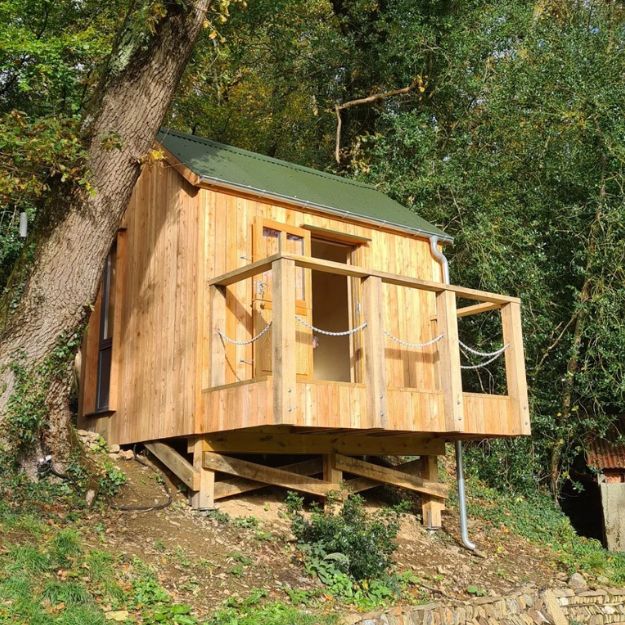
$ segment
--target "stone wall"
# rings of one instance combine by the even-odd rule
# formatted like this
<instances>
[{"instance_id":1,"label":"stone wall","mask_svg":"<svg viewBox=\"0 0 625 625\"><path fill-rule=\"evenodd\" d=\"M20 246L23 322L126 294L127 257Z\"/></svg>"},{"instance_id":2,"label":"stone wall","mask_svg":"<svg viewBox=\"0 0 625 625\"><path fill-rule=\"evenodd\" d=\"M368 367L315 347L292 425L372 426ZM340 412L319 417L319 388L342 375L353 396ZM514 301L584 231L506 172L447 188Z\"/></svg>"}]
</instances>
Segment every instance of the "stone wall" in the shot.
<instances>
[{"instance_id":1,"label":"stone wall","mask_svg":"<svg viewBox=\"0 0 625 625\"><path fill-rule=\"evenodd\" d=\"M577 590L565 588L539 591L532 589L526 589L506 597L488 597L476 598L469 601L442 604L434 603L417 606L401 607L349 619L351 625L541 625L584 625L625 624L625 589Z\"/></svg>"}]
</instances>

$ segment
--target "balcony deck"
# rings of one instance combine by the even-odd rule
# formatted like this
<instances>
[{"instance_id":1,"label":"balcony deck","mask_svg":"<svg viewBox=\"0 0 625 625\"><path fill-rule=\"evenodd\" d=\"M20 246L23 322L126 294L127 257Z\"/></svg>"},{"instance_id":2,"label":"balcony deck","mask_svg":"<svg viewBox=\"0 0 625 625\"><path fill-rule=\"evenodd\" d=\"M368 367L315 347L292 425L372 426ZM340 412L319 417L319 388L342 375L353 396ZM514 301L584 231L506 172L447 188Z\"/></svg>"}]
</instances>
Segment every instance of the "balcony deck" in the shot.
<instances>
[{"instance_id":1,"label":"balcony deck","mask_svg":"<svg viewBox=\"0 0 625 625\"><path fill-rule=\"evenodd\" d=\"M520 302L518 298L371 270L355 266L307 257L280 253L223 275L211 280L211 357L209 382L202 391L202 411L196 422L196 434L220 433L247 428L271 428L322 432L328 430L387 435L436 437L445 439L529 435L530 429L520 316ZM295 272L297 268L347 276L360 282L362 319L367 323L360 346L361 370L360 379L352 382L320 380L298 376L296 359L300 330L296 329ZM384 284L434 293L436 301L436 330L443 338L428 348L432 355L429 366L434 368L435 387L422 389L392 386L386 379L384 321L381 311L382 289ZM226 326L226 288L268 271L272 272L273 306L270 344L272 354L271 373L226 385L226 346L218 331ZM458 334L458 318L494 310L500 310L503 343L507 346L503 356L507 393L503 395L463 392ZM457 308L457 298L474 301L473 305Z\"/></svg>"}]
</instances>

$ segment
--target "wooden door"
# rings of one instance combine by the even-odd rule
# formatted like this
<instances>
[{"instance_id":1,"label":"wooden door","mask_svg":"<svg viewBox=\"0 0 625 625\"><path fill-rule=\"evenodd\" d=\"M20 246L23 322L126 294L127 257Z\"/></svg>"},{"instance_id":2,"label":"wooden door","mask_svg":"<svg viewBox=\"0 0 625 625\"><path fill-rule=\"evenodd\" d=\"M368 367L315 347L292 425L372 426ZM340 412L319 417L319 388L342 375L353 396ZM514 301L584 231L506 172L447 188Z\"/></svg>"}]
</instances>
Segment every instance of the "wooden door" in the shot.
<instances>
[{"instance_id":1,"label":"wooden door","mask_svg":"<svg viewBox=\"0 0 625 625\"><path fill-rule=\"evenodd\" d=\"M271 220L259 218L255 223L254 229L253 250L254 261L282 252L295 255L310 256L311 250L310 232L306 230ZM273 293L271 271L267 271L255 277L253 285L254 334L260 333L271 319ZM310 271L302 268L296 268L295 285L296 315L309 324L312 323L312 289ZM310 377L312 373L312 331L301 323L296 323L297 375L301 377ZM254 359L255 377L271 374L272 368L271 331L254 344Z\"/></svg>"}]
</instances>

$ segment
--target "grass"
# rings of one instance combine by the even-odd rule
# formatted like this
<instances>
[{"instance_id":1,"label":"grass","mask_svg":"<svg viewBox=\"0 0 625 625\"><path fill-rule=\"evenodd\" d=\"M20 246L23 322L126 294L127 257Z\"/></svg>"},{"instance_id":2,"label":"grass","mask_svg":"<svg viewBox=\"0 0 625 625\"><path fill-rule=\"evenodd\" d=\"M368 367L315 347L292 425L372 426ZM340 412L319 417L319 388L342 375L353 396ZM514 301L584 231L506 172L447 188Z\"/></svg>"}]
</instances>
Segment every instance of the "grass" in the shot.
<instances>
[{"instance_id":1,"label":"grass","mask_svg":"<svg viewBox=\"0 0 625 625\"><path fill-rule=\"evenodd\" d=\"M14 510L0 498L0 625L103 625L116 622L152 625L331 625L334 620L285 603L267 600L265 591L254 591L247 600L228 602L207 621L200 622L189 605L176 603L160 584L155 570L137 558L127 559L86 545L75 527L67 527L67 511L49 515L33 511ZM239 552L232 552L231 559L242 569L252 563L252 559ZM176 557L188 556L177 548ZM74 524L75 517L70 515L69 522Z\"/></svg>"},{"instance_id":2,"label":"grass","mask_svg":"<svg viewBox=\"0 0 625 625\"><path fill-rule=\"evenodd\" d=\"M223 607L208 621L207 625L335 625L337 621L337 615L322 615L301 610L293 606L278 602L262 602L268 593L262 589L253 589L247 598L242 600L232 599L226 601Z\"/></svg>"},{"instance_id":3,"label":"grass","mask_svg":"<svg viewBox=\"0 0 625 625\"><path fill-rule=\"evenodd\" d=\"M598 541L579 536L575 531L566 515L545 495L537 494L532 498L503 494L486 486L473 478L469 484L468 491L470 495L468 508L471 515L484 520L496 526L502 526L538 545L547 548L552 552L560 566L569 574L577 571L596 576L605 576L614 586L625 583L625 553L615 553L607 551Z\"/></svg>"}]
</instances>

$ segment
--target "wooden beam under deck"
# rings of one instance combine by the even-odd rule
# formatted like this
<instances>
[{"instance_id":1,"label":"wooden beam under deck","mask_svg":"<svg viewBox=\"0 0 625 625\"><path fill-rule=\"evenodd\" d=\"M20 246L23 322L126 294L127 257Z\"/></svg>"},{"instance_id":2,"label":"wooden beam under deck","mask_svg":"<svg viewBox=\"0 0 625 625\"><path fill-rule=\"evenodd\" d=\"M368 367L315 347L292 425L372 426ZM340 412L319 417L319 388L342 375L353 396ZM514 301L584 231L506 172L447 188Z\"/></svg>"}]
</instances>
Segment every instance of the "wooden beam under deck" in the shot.
<instances>
[{"instance_id":1,"label":"wooden beam under deck","mask_svg":"<svg viewBox=\"0 0 625 625\"><path fill-rule=\"evenodd\" d=\"M333 432L313 433L309 431L302 433L295 428L270 427L242 429L202 435L203 447L204 451L223 453L259 453L296 455L340 453L346 455L439 455L445 454L445 443L443 439L409 434L397 435L385 435L391 433Z\"/></svg>"},{"instance_id":2,"label":"wooden beam under deck","mask_svg":"<svg viewBox=\"0 0 625 625\"><path fill-rule=\"evenodd\" d=\"M447 497L448 487L445 485L434 481L423 479L417 476L394 469L377 465L357 459L337 454L336 457L336 465L337 469L376 481L383 483L392 485L427 494L431 496L443 499Z\"/></svg>"},{"instance_id":3,"label":"wooden beam under deck","mask_svg":"<svg viewBox=\"0 0 625 625\"><path fill-rule=\"evenodd\" d=\"M331 491L337 489L337 485L314 478L275 468L266 466L240 459L209 452L203 452L203 467L212 471L222 472L251 480L324 497Z\"/></svg>"},{"instance_id":4,"label":"wooden beam under deck","mask_svg":"<svg viewBox=\"0 0 625 625\"><path fill-rule=\"evenodd\" d=\"M144 446L161 462L177 476L186 486L192 490L199 490L200 486L200 474L186 459L167 444L157 441L144 443Z\"/></svg>"},{"instance_id":5,"label":"wooden beam under deck","mask_svg":"<svg viewBox=\"0 0 625 625\"><path fill-rule=\"evenodd\" d=\"M214 496L215 500L267 487L268 484L240 477L229 477L215 482L215 492ZM314 458L312 459L280 466L278 469L305 476L313 476L321 473L323 468L321 458Z\"/></svg>"}]
</instances>

